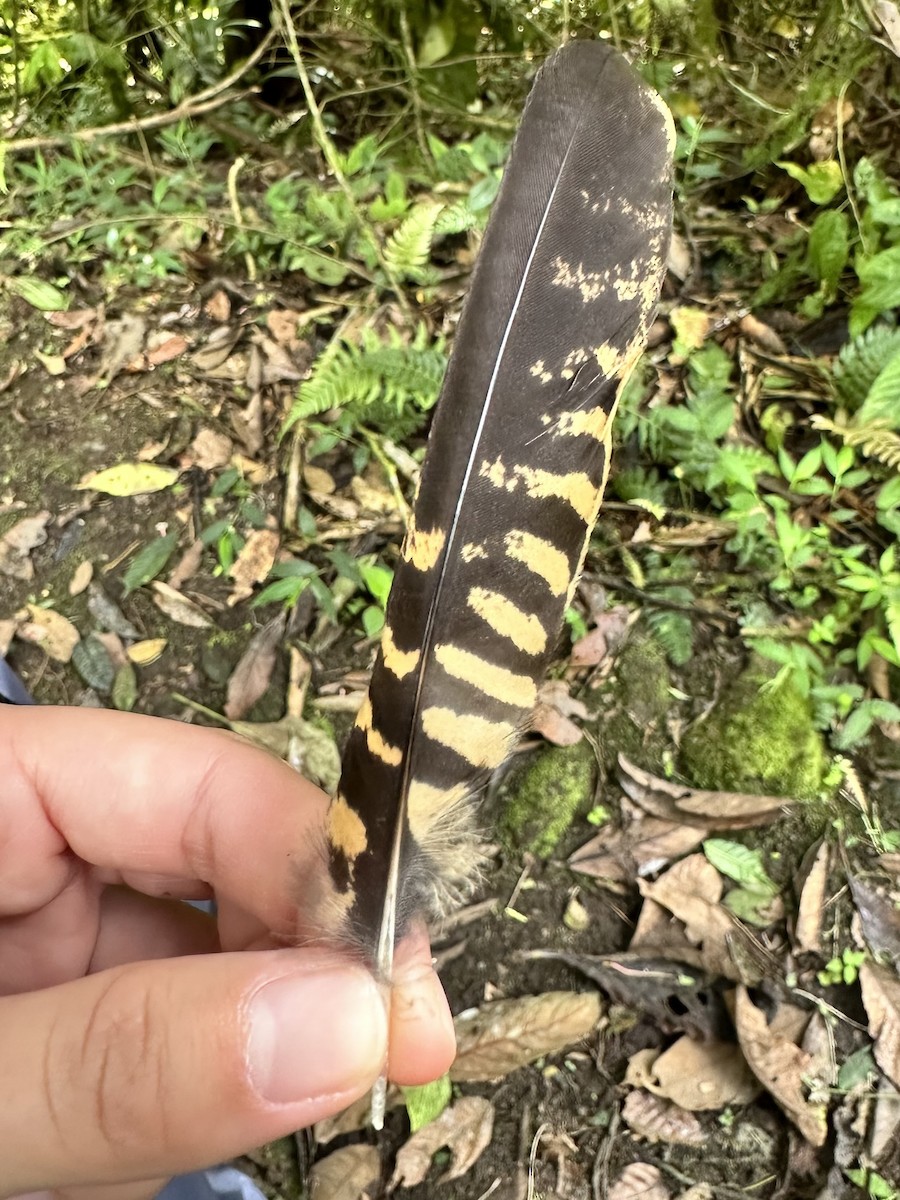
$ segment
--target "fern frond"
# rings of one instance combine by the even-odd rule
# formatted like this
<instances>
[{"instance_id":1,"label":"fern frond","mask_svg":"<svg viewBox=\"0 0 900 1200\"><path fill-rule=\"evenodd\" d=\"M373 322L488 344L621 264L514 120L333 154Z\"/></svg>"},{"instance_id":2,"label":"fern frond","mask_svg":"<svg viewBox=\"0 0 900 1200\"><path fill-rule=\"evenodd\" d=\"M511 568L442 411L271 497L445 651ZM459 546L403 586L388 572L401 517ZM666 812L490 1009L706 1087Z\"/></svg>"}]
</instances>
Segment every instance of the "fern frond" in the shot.
<instances>
[{"instance_id":1,"label":"fern frond","mask_svg":"<svg viewBox=\"0 0 900 1200\"><path fill-rule=\"evenodd\" d=\"M384 250L384 258L390 268L398 277L419 283L427 282L430 273L428 269L436 223L444 206L434 201L427 201L415 205L388 240Z\"/></svg>"},{"instance_id":2,"label":"fern frond","mask_svg":"<svg viewBox=\"0 0 900 1200\"><path fill-rule=\"evenodd\" d=\"M876 459L894 470L900 470L900 435L892 431L886 421L874 421L858 425L840 418L830 419L822 415L814 415L811 422L813 428L834 434L846 444L861 449L865 456Z\"/></svg>"},{"instance_id":3,"label":"fern frond","mask_svg":"<svg viewBox=\"0 0 900 1200\"><path fill-rule=\"evenodd\" d=\"M395 329L383 340L372 330L363 330L359 344L340 337L334 339L318 359L309 378L300 385L297 398L285 423L285 432L298 422L334 409L342 412L347 431L363 423L397 438L407 436L421 423L421 416L436 402L447 363L443 340L431 342L426 326L420 324L411 343L405 345Z\"/></svg>"},{"instance_id":4,"label":"fern frond","mask_svg":"<svg viewBox=\"0 0 900 1200\"><path fill-rule=\"evenodd\" d=\"M843 346L832 372L833 383L839 400L849 411L855 411L864 403L876 379L891 359L900 352L900 329L886 324L879 324L859 335Z\"/></svg>"},{"instance_id":5,"label":"fern frond","mask_svg":"<svg viewBox=\"0 0 900 1200\"><path fill-rule=\"evenodd\" d=\"M479 221L478 215L471 208L464 200L445 207L438 216L434 226L434 237L457 234L468 231L478 225Z\"/></svg>"},{"instance_id":6,"label":"fern frond","mask_svg":"<svg viewBox=\"0 0 900 1200\"><path fill-rule=\"evenodd\" d=\"M686 613L665 609L649 607L644 611L644 618L654 637L664 651L671 662L676 667L685 665L693 656L693 629L690 617Z\"/></svg>"}]
</instances>

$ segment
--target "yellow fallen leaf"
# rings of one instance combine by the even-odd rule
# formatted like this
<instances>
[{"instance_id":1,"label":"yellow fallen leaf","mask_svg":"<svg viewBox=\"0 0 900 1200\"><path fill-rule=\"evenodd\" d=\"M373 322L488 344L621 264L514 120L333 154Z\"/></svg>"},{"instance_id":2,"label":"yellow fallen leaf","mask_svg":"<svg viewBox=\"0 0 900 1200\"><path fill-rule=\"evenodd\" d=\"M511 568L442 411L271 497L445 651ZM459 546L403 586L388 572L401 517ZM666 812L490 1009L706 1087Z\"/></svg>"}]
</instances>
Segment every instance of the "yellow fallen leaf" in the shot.
<instances>
[{"instance_id":1,"label":"yellow fallen leaf","mask_svg":"<svg viewBox=\"0 0 900 1200\"><path fill-rule=\"evenodd\" d=\"M73 574L69 584L68 590L70 596L76 596L84 592L89 585L93 577L93 563L89 560L84 560L78 565Z\"/></svg>"},{"instance_id":2,"label":"yellow fallen leaf","mask_svg":"<svg viewBox=\"0 0 900 1200\"><path fill-rule=\"evenodd\" d=\"M167 646L168 642L166 638L155 638L141 641L133 644L126 649L127 658L134 664L140 666L147 666L157 661Z\"/></svg>"},{"instance_id":3,"label":"yellow fallen leaf","mask_svg":"<svg viewBox=\"0 0 900 1200\"><path fill-rule=\"evenodd\" d=\"M179 471L173 468L165 467L152 463L130 463L126 462L97 472L88 473L76 486L76 490L93 490L120 497L132 496L160 491L171 486L178 479Z\"/></svg>"}]
</instances>

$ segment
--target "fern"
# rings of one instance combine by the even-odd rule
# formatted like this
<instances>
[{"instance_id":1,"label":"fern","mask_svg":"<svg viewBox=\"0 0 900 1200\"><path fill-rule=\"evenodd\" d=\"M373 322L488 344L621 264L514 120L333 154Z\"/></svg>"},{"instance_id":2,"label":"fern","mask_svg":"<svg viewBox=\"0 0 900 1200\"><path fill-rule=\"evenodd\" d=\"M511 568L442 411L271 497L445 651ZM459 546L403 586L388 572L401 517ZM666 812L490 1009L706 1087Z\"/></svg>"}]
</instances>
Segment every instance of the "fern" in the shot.
<instances>
[{"instance_id":1,"label":"fern","mask_svg":"<svg viewBox=\"0 0 900 1200\"><path fill-rule=\"evenodd\" d=\"M893 469L900 470L900 435L892 431L886 421L874 421L857 425L853 420L845 421L838 419L832 420L822 415L814 415L811 422L814 428L834 434L847 445L860 448L866 456L876 459Z\"/></svg>"},{"instance_id":2,"label":"fern","mask_svg":"<svg viewBox=\"0 0 900 1200\"><path fill-rule=\"evenodd\" d=\"M437 236L457 234L468 231L479 224L479 217L469 206L465 200L446 206L438 216L434 228L434 235Z\"/></svg>"},{"instance_id":3,"label":"fern","mask_svg":"<svg viewBox=\"0 0 900 1200\"><path fill-rule=\"evenodd\" d=\"M691 619L687 614L669 609L655 608L651 606L645 609L644 618L651 631L673 665L677 667L684 666L693 656L693 631ZM686 594L689 603L693 598L686 588L670 588L657 593L662 597L671 598L670 593Z\"/></svg>"},{"instance_id":4,"label":"fern","mask_svg":"<svg viewBox=\"0 0 900 1200\"><path fill-rule=\"evenodd\" d=\"M433 276L433 272L428 268L436 224L444 206L433 201L427 201L415 205L386 243L384 254L387 264L398 277L420 283L428 282Z\"/></svg>"},{"instance_id":5,"label":"fern","mask_svg":"<svg viewBox=\"0 0 900 1200\"><path fill-rule=\"evenodd\" d=\"M405 345L396 330L390 330L385 342L373 330L363 330L359 345L337 336L319 357L309 379L300 384L297 398L285 422L284 433L297 423L333 409L340 410L343 433L348 434L363 423L396 439L406 437L420 425L423 414L436 402L446 365L446 356L443 341L430 342L426 326L420 325L412 342Z\"/></svg>"},{"instance_id":6,"label":"fern","mask_svg":"<svg viewBox=\"0 0 900 1200\"><path fill-rule=\"evenodd\" d=\"M854 411L863 405L876 379L891 359L900 352L900 329L881 323L853 339L842 348L832 373L833 383L839 400L849 411Z\"/></svg>"}]
</instances>

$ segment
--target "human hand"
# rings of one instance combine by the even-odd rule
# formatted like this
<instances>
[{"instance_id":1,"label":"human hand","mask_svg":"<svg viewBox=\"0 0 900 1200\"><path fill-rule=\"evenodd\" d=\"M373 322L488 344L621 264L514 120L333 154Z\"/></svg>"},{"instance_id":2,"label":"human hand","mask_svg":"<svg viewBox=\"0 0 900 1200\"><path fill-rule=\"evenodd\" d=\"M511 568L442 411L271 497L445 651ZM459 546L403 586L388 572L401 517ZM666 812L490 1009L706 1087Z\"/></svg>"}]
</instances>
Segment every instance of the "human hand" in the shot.
<instances>
[{"instance_id":1,"label":"human hand","mask_svg":"<svg viewBox=\"0 0 900 1200\"><path fill-rule=\"evenodd\" d=\"M398 955L389 1019L379 987L363 967L322 948L285 949L309 936L297 907L301 881L323 870L319 841L326 796L279 761L229 735L152 718L92 710L0 707L0 1198L38 1189L57 1189L56 1198L139 1200L153 1195L172 1174L207 1166L339 1111L367 1090L383 1069L399 1084L423 1083L444 1073L453 1057L453 1025L423 936L408 938ZM216 896L218 921L179 901Z\"/></svg>"}]
</instances>

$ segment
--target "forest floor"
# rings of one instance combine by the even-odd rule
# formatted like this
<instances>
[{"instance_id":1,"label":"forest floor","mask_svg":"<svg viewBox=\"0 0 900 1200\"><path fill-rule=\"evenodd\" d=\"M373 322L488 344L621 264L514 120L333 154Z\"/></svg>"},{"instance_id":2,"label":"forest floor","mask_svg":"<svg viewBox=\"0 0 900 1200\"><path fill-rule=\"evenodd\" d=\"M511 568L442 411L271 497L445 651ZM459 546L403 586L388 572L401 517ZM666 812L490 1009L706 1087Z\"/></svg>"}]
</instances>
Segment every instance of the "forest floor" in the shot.
<instances>
[{"instance_id":1,"label":"forest floor","mask_svg":"<svg viewBox=\"0 0 900 1200\"><path fill-rule=\"evenodd\" d=\"M354 1198L378 1180L409 1184L411 1198L430 1195L442 1174L446 1197L757 1197L858 1196L860 1179L900 1179L900 985L875 956L899 954L898 854L868 838L845 836L849 811L900 828L900 756L882 740L878 789L870 796L859 783L822 792L826 750L800 698L758 691L766 667L747 662L728 612L698 603L695 654L679 670L670 666L639 613L616 603L589 563L579 600L589 631L563 659L543 695L539 729L492 788L483 809L491 856L478 902L435 931L435 947L461 1035L450 1108L411 1137L402 1097L394 1095L384 1135L367 1132L364 1112L266 1148L246 1162L269 1196L296 1200L318 1172L323 1195ZM375 641L323 617L308 590L290 610L251 604L275 560L297 546L285 532L284 505L306 504L318 512L317 542L357 554L398 541L403 521L388 476L376 465L357 478L342 447L307 465L278 435L284 411L318 347L297 336L298 297L219 280L214 285L180 284L117 302L115 317L99 305L46 318L19 301L0 316L0 536L17 545L16 568L0 575L0 641L40 703L109 705L181 720L209 720L187 701L230 716L237 728L332 784L335 751L362 693ZM689 764L720 758L725 746L742 787L696 789ZM613 504L604 537L632 537L640 515ZM222 538L239 526L243 536L227 559ZM117 480L90 475L116 466Z\"/></svg>"}]
</instances>

